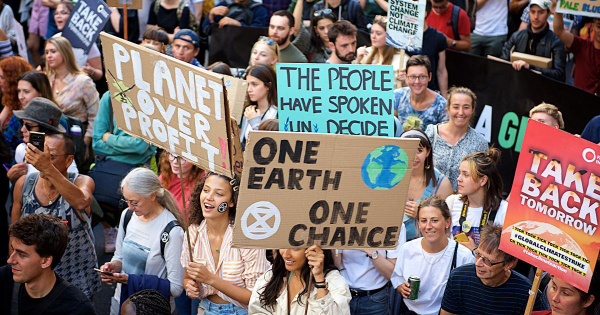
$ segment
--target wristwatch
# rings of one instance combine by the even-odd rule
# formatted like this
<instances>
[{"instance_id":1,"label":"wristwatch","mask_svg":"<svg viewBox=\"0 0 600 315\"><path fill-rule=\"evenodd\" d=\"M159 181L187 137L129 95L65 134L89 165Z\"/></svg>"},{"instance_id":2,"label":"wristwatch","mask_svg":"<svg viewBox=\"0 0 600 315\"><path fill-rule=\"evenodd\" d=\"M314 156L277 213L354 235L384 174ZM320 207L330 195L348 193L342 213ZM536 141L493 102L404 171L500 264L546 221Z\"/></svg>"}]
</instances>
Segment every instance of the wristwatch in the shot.
<instances>
[{"instance_id":1,"label":"wristwatch","mask_svg":"<svg viewBox=\"0 0 600 315\"><path fill-rule=\"evenodd\" d=\"M378 258L378 251L376 251L370 255L366 255L371 259L374 260Z\"/></svg>"},{"instance_id":2,"label":"wristwatch","mask_svg":"<svg viewBox=\"0 0 600 315\"><path fill-rule=\"evenodd\" d=\"M456 47L456 40L453 40L451 44L452 47Z\"/></svg>"}]
</instances>

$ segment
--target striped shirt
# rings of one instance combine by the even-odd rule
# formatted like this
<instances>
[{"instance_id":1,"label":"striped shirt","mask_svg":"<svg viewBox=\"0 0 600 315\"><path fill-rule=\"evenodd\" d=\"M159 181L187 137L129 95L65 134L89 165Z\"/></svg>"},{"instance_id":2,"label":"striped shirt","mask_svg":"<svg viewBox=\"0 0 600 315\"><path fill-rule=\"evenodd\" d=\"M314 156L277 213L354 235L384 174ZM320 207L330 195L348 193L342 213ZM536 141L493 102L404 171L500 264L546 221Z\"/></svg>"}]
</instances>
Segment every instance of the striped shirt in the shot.
<instances>
[{"instance_id":1,"label":"striped shirt","mask_svg":"<svg viewBox=\"0 0 600 315\"><path fill-rule=\"evenodd\" d=\"M220 278L237 286L243 287L252 290L258 278L269 269L270 264L266 258L266 251L263 249L246 249L232 248L233 226L229 225L224 235L221 247L218 264L215 264L212 254L206 226L206 221L204 219L200 225L191 225L188 229L191 242L193 261L197 263L205 264L208 270ZM230 297L211 286L203 283L200 289L200 299L210 296L215 294L221 298L240 307L247 308L248 306ZM182 247L181 262L182 266L187 268L189 264L189 253L187 245L187 234L184 238L184 246Z\"/></svg>"},{"instance_id":2,"label":"striped shirt","mask_svg":"<svg viewBox=\"0 0 600 315\"><path fill-rule=\"evenodd\" d=\"M497 287L490 287L483 284L476 274L475 264L468 264L457 268L452 271L448 280L441 307L445 311L455 314L523 314L525 310L529 295L529 291L532 285L528 279L515 271L511 271L511 275L505 283ZM543 310L540 298L541 293L537 294L534 310Z\"/></svg>"}]
</instances>

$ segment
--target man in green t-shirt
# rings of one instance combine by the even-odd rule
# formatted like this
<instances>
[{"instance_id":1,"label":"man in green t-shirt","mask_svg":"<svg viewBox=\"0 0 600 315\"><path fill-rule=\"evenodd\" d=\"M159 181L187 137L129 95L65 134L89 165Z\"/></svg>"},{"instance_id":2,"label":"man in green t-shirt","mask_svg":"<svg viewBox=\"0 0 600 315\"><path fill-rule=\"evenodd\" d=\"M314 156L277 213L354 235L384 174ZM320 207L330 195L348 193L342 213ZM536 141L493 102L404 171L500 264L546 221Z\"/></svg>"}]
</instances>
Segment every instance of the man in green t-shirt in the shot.
<instances>
[{"instance_id":1,"label":"man in green t-shirt","mask_svg":"<svg viewBox=\"0 0 600 315\"><path fill-rule=\"evenodd\" d=\"M306 56L290 42L291 35L294 34L294 26L295 20L292 14L285 10L281 10L274 13L270 20L268 33L270 38L278 44L280 51L279 61L285 63L306 63L307 61Z\"/></svg>"}]
</instances>

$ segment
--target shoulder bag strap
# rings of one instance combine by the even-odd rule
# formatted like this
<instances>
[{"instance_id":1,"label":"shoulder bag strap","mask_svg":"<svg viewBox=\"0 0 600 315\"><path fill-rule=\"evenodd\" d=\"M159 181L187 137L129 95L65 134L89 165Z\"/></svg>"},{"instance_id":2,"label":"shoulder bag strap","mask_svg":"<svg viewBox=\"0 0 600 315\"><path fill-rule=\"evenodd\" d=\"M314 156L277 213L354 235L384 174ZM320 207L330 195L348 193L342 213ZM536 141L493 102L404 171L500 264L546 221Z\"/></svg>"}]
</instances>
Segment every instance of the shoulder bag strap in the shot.
<instances>
[{"instance_id":1,"label":"shoulder bag strap","mask_svg":"<svg viewBox=\"0 0 600 315\"><path fill-rule=\"evenodd\" d=\"M21 285L21 283L15 282L14 282L12 295L11 302L11 315L18 315L18 308L19 304L18 302Z\"/></svg>"},{"instance_id":2,"label":"shoulder bag strap","mask_svg":"<svg viewBox=\"0 0 600 315\"><path fill-rule=\"evenodd\" d=\"M461 245L457 242L456 243L456 244L453 255L452 262L450 270L451 271L456 268L457 254L458 247Z\"/></svg>"}]
</instances>

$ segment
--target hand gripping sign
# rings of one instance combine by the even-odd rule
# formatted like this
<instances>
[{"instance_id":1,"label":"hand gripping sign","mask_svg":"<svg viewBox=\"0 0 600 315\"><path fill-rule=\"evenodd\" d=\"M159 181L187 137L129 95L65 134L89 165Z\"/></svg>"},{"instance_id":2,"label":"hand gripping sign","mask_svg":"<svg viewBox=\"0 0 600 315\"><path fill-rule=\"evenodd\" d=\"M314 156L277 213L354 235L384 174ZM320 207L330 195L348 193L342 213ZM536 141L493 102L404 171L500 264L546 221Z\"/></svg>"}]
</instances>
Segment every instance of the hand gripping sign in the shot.
<instances>
[{"instance_id":1,"label":"hand gripping sign","mask_svg":"<svg viewBox=\"0 0 600 315\"><path fill-rule=\"evenodd\" d=\"M307 246L317 244L324 248L394 248L402 225L403 211L412 169L412 163L419 141L415 139L410 139L307 133L252 131L246 146L244 166L238 202L233 243L235 247L248 248L286 248Z\"/></svg>"}]
</instances>

